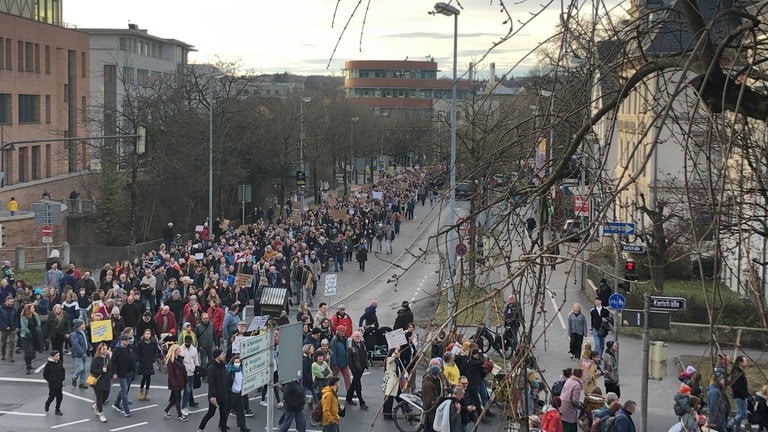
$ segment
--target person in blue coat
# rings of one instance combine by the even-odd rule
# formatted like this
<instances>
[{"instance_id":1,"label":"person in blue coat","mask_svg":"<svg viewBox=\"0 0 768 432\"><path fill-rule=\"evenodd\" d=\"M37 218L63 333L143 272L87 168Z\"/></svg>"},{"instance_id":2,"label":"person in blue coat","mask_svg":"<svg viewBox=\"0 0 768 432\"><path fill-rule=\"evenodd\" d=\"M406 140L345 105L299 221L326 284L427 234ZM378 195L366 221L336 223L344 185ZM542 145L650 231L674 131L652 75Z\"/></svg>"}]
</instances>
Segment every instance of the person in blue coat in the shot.
<instances>
[{"instance_id":1,"label":"person in blue coat","mask_svg":"<svg viewBox=\"0 0 768 432\"><path fill-rule=\"evenodd\" d=\"M632 400L627 400L624 404L622 409L621 409L616 413L615 417L614 425L615 427L614 432L636 432L636 430L632 416L636 408L636 402Z\"/></svg>"},{"instance_id":2,"label":"person in blue coat","mask_svg":"<svg viewBox=\"0 0 768 432\"><path fill-rule=\"evenodd\" d=\"M86 361L89 353L92 349L86 334L84 321L76 318L73 322L72 332L70 334L69 339L71 346L71 354L76 367L72 377L71 383L73 387L77 385L82 389L86 389L85 381L87 376L86 369Z\"/></svg>"}]
</instances>

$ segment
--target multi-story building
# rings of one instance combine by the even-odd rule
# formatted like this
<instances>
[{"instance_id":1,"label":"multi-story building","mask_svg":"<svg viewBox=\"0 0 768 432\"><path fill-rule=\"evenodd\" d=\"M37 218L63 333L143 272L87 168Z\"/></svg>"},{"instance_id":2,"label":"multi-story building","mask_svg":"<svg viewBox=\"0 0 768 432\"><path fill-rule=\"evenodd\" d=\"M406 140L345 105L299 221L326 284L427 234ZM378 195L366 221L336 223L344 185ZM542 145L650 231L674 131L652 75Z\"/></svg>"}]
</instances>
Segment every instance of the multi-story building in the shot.
<instances>
[{"instance_id":1,"label":"multi-story building","mask_svg":"<svg viewBox=\"0 0 768 432\"><path fill-rule=\"evenodd\" d=\"M154 36L134 24L130 24L124 29L109 29L95 28L78 30L88 35L91 53L90 58L90 110L92 134L110 136L132 132L136 126L130 123L130 108L127 104L127 95L140 92L156 83L175 79L176 75L188 62L188 54L195 49L192 45L173 39L167 39Z\"/></svg>"},{"instance_id":2,"label":"multi-story building","mask_svg":"<svg viewBox=\"0 0 768 432\"><path fill-rule=\"evenodd\" d=\"M28 1L0 2L0 141L7 143L15 141L41 140L59 137L75 137L87 129L87 102L89 98L88 75L89 51L87 35L65 27L61 21L61 1ZM5 145L0 158L5 186L23 184L80 172L89 166L85 143L58 141ZM21 191L16 194L26 198Z\"/></svg>"}]
</instances>

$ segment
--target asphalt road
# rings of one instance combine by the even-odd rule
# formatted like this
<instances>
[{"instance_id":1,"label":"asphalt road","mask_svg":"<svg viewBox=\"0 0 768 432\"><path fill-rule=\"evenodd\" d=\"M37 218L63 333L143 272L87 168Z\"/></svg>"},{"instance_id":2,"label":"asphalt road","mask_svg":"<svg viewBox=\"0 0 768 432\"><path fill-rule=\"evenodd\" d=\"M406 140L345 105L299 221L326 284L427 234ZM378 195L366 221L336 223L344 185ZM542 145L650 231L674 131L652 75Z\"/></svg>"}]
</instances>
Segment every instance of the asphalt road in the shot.
<instances>
[{"instance_id":1,"label":"asphalt road","mask_svg":"<svg viewBox=\"0 0 768 432\"><path fill-rule=\"evenodd\" d=\"M344 271L338 273L337 296L315 299L335 305L344 303L355 324L371 299L379 301L378 316L382 325L391 326L402 301L409 300L413 305L414 314L418 323L427 323L435 310L436 300L434 296L443 283L438 279L439 260L433 236L448 219L447 206L443 208L416 205L416 220L403 223L400 236L394 241L394 255L369 255L366 272L359 272L355 262L346 263ZM164 375L155 375L150 402L136 401L136 387L131 392L133 417L127 418L109 408L104 409L109 420L105 425L98 422L91 409L94 398L93 391L72 388L67 377L61 417L43 411L47 388L41 373L46 357L40 353L34 363L35 373L29 376L25 375L22 357L18 356L16 363L0 362L0 431L109 431L161 429L171 431L194 431L205 411L204 406L192 411L188 424L163 418L161 411L168 397ZM558 378L561 368L576 366L568 357L564 320L574 302L580 302L586 311L591 305L594 292L578 286L578 271L564 262L554 271L547 273L547 285L550 291L543 310L537 317L535 324L539 337L536 346L537 359L549 382ZM667 376L661 381L649 381L647 406L638 407L648 411L648 431L665 431L676 421L672 409L672 399L679 386L672 356L686 354L704 355L706 347L668 344ZM363 378L363 393L370 410L362 411L357 407L350 406L340 428L345 431L395 431L394 424L377 416L383 402L380 387L383 372L380 365L375 365ZM641 344L639 339L620 337L620 369L622 400L631 399L642 402L640 375ZM257 415L246 420L251 430L264 430L267 410L255 400L250 405ZM477 426L480 431L501 430L508 426L506 421L495 419L490 423ZM490 282L497 282L507 277L504 269L495 269L490 276ZM515 257L523 253L520 244L506 246L505 252ZM65 356L68 378L73 370L71 357ZM196 391L196 401L205 402L205 389ZM459 215L466 211L467 202L458 202ZM215 417L208 425L207 430L216 430ZM562 254L573 253L575 248L561 248ZM273 414L276 425L281 410L275 409ZM524 308L530 308L531 299L524 298ZM423 339L428 330L417 329ZM235 419L231 417L228 425L234 429Z\"/></svg>"}]
</instances>

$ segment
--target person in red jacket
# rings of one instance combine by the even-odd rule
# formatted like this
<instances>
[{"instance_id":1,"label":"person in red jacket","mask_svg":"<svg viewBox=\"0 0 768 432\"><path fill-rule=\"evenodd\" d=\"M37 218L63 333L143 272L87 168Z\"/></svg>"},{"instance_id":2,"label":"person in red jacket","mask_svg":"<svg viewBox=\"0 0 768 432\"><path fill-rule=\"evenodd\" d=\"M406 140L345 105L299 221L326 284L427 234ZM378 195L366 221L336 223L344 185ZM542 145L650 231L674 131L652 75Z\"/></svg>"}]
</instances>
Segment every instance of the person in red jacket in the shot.
<instances>
[{"instance_id":1,"label":"person in red jacket","mask_svg":"<svg viewBox=\"0 0 768 432\"><path fill-rule=\"evenodd\" d=\"M338 326L343 326L346 328L344 336L347 338L351 337L353 330L353 325L351 317L345 312L345 306L339 303L337 312L331 317L332 332L335 333Z\"/></svg>"},{"instance_id":2,"label":"person in red jacket","mask_svg":"<svg viewBox=\"0 0 768 432\"><path fill-rule=\"evenodd\" d=\"M548 432L562 432L563 430L559 409L561 405L561 401L559 397L556 396L552 398L549 406L545 407L545 412L541 416L541 430Z\"/></svg>"},{"instance_id":3,"label":"person in red jacket","mask_svg":"<svg viewBox=\"0 0 768 432\"><path fill-rule=\"evenodd\" d=\"M188 379L182 356L179 355L180 351L180 345L174 344L169 347L166 357L168 376L168 387L171 392L168 404L163 412L164 417L171 418L170 409L175 406L178 417L178 421L183 422L189 421L187 417L183 415L181 408L181 393L186 384Z\"/></svg>"},{"instance_id":4,"label":"person in red jacket","mask_svg":"<svg viewBox=\"0 0 768 432\"><path fill-rule=\"evenodd\" d=\"M218 304L216 300L212 299L209 303L209 307L207 311L215 331L217 340L221 339L223 335L223 325L225 316L224 311Z\"/></svg>"},{"instance_id":5,"label":"person in red jacket","mask_svg":"<svg viewBox=\"0 0 768 432\"><path fill-rule=\"evenodd\" d=\"M156 314L154 317L156 323L159 331L161 335L169 333L176 333L176 319L173 313L168 306L163 306Z\"/></svg>"}]
</instances>

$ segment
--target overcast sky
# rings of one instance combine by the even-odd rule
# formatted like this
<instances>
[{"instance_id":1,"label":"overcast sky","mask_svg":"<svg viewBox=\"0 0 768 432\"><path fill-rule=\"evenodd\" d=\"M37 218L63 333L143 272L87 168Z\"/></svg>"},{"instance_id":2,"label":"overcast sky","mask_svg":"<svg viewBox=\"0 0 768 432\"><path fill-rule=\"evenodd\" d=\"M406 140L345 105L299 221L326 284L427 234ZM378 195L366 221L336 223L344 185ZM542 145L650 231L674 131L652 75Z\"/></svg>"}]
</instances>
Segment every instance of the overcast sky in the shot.
<instances>
[{"instance_id":1,"label":"overcast sky","mask_svg":"<svg viewBox=\"0 0 768 432\"><path fill-rule=\"evenodd\" d=\"M209 63L221 60L239 63L244 71L262 73L289 72L302 75L316 74L340 76L345 60L396 60L401 59L422 60L432 55L438 63L442 76L450 76L452 56L453 18L440 15L429 15L435 4L432 0L371 0L367 10L368 0L340 0L334 17L335 0L219 0L215 1L185 0L69 0L64 3L64 22L80 28L127 28L128 22L133 23L157 37L178 39L196 47L197 52L192 54L191 61L197 63ZM550 4L542 0L506 2L511 10L515 30L520 32L513 39L494 49L483 61L479 60L490 47L509 31L510 23L504 24L507 15L500 13L499 0L463 0L459 19L458 68L461 75L471 61L479 62L479 74L487 75L489 62L496 62L497 76L507 72L534 47L554 33L561 2ZM532 55L513 71L513 75L523 76L536 59ZM533 12L544 11L529 25L523 28L518 22L531 19Z\"/></svg>"}]
</instances>

